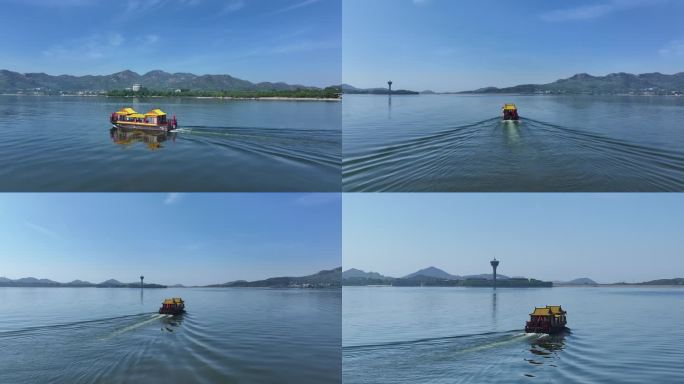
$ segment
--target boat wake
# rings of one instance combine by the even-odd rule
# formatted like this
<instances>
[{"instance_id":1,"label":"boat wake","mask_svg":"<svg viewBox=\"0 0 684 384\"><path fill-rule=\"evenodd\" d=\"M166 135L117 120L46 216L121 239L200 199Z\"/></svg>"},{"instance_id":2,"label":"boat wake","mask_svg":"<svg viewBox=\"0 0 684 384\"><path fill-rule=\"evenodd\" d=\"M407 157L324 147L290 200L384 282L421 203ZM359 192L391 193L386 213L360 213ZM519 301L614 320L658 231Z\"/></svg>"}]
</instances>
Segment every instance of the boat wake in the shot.
<instances>
[{"instance_id":1,"label":"boat wake","mask_svg":"<svg viewBox=\"0 0 684 384\"><path fill-rule=\"evenodd\" d=\"M128 325L122 328L116 330L105 336L100 338L100 340L108 340L141 327L152 322L157 321L164 318L172 317L172 315L160 314L153 314L153 315L139 319Z\"/></svg>"},{"instance_id":2,"label":"boat wake","mask_svg":"<svg viewBox=\"0 0 684 384\"><path fill-rule=\"evenodd\" d=\"M206 145L214 145L240 152L283 160L332 168L339 170L341 159L340 132L335 130L314 130L246 127L190 126L184 126L172 131L178 134L177 141L186 141Z\"/></svg>"},{"instance_id":3,"label":"boat wake","mask_svg":"<svg viewBox=\"0 0 684 384\"><path fill-rule=\"evenodd\" d=\"M343 346L343 351L368 350L408 346L415 345L430 345L452 343L468 343L473 340L484 341L484 343L476 343L483 347L493 346L510 341L517 341L523 339L536 337L536 334L526 334L521 329L501 332L488 332L476 334L459 335L417 339L405 341L395 341L383 343L360 345Z\"/></svg>"},{"instance_id":4,"label":"boat wake","mask_svg":"<svg viewBox=\"0 0 684 384\"><path fill-rule=\"evenodd\" d=\"M147 317L151 315L150 313L141 313L138 314L119 316L96 319L54 324L29 327L15 330L0 332L0 339L4 337L9 337L37 332L40 333L51 330L67 329L81 329L95 326L97 327L113 323L130 320L134 320Z\"/></svg>"},{"instance_id":5,"label":"boat wake","mask_svg":"<svg viewBox=\"0 0 684 384\"><path fill-rule=\"evenodd\" d=\"M345 151L342 167L344 191L483 191L556 190L579 191L671 191L684 189L684 151L650 146L579 129L523 117L516 123L503 122L497 117L408 138L355 152Z\"/></svg>"}]
</instances>

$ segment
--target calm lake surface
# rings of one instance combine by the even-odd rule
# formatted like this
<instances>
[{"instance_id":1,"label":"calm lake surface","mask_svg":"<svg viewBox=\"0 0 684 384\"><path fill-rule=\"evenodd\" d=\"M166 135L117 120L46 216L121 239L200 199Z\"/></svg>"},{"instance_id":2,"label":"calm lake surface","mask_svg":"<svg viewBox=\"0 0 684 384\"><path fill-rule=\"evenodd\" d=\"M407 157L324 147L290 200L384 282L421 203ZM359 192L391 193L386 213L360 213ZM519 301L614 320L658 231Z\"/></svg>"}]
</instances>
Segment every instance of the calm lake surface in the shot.
<instances>
[{"instance_id":1,"label":"calm lake surface","mask_svg":"<svg viewBox=\"0 0 684 384\"><path fill-rule=\"evenodd\" d=\"M495 294L491 288L452 288L344 287L343 292L343 383L571 383L681 383L684 378L684 351L681 346L684 341L684 329L681 325L684 314L684 288L576 288L498 289ZM533 306L560 304L568 313L568 333L553 337L524 334L524 325Z\"/></svg>"},{"instance_id":2,"label":"calm lake surface","mask_svg":"<svg viewBox=\"0 0 684 384\"><path fill-rule=\"evenodd\" d=\"M0 96L0 191L339 191L341 187L341 103L308 101L266 101L162 98L124 99L97 97L56 97ZM170 115L176 113L179 123L179 132L165 135L110 130L109 115L123 106L131 106L143 113L158 106Z\"/></svg>"},{"instance_id":3,"label":"calm lake surface","mask_svg":"<svg viewBox=\"0 0 684 384\"><path fill-rule=\"evenodd\" d=\"M684 191L684 97L640 97L477 95L441 95L395 96L345 95L343 103L343 190L348 191ZM518 123L503 123L500 117L500 107L507 102L517 103L521 117Z\"/></svg>"},{"instance_id":4,"label":"calm lake surface","mask_svg":"<svg viewBox=\"0 0 684 384\"><path fill-rule=\"evenodd\" d=\"M341 290L251 289L146 289L142 295L139 289L73 288L0 288L0 302L4 303L0 321L0 383L101 383L339 383L341 372ZM180 317L169 317L156 313L164 297L179 296L185 300L187 313Z\"/></svg>"}]
</instances>

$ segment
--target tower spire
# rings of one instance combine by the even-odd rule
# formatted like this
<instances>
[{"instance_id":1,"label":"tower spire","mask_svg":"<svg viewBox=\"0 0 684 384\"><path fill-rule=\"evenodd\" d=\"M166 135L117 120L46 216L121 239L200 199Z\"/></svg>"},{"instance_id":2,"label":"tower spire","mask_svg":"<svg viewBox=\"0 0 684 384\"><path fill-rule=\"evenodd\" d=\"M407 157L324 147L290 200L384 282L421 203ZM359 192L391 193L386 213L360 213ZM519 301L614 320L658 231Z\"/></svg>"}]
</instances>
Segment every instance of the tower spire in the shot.
<instances>
[{"instance_id":1,"label":"tower spire","mask_svg":"<svg viewBox=\"0 0 684 384\"><path fill-rule=\"evenodd\" d=\"M490 261L490 263L493 269L493 286L495 290L496 288L496 279L497 275L496 271L499 264L499 262L495 257L494 259Z\"/></svg>"}]
</instances>

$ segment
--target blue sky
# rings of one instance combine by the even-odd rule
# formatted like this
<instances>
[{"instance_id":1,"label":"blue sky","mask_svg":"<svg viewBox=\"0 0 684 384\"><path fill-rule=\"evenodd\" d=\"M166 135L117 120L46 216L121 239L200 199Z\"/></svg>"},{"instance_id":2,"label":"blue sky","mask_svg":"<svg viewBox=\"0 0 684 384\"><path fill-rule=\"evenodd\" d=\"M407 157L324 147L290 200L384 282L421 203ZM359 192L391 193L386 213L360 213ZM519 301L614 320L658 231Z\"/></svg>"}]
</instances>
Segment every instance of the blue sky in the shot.
<instances>
[{"instance_id":1,"label":"blue sky","mask_svg":"<svg viewBox=\"0 0 684 384\"><path fill-rule=\"evenodd\" d=\"M127 282L136 281L142 273L148 282L168 284L203 284L220 283L239 279L252 280L276 276L299 276L341 266L341 199L339 194L217 194L98 194L0 194L0 275L13 279L30 276L66 282L78 279L99 282L112 278Z\"/></svg>"},{"instance_id":2,"label":"blue sky","mask_svg":"<svg viewBox=\"0 0 684 384\"><path fill-rule=\"evenodd\" d=\"M172 72L189 72L197 74L228 74L250 81L282 81L307 85L327 86L341 83L341 0L40 0L0 0L3 16L0 26L0 68L23 72L45 72L51 74L108 74L128 69L141 73L156 69Z\"/></svg>"},{"instance_id":3,"label":"blue sky","mask_svg":"<svg viewBox=\"0 0 684 384\"><path fill-rule=\"evenodd\" d=\"M566 1L533 0L519 1L385 0L344 0L343 5L343 81L358 87L381 87L391 78L396 89L448 91L468 90L488 86L509 86L527 83L544 83L584 72L596 75L618 72L640 73L651 72L676 73L684 70L684 24L680 21L684 12L684 2L675 0L588 0Z\"/></svg>"},{"instance_id":4,"label":"blue sky","mask_svg":"<svg viewBox=\"0 0 684 384\"><path fill-rule=\"evenodd\" d=\"M567 280L579 277L589 277L599 282L634 282L662 278L684 277L684 194L417 194L409 194L345 194L343 198L343 267L375 271L391 276L402 276L429 266L435 266L454 274L466 275L492 272L488 262L494 257L501 261L498 272L505 275L532 277L551 280Z\"/></svg>"}]
</instances>

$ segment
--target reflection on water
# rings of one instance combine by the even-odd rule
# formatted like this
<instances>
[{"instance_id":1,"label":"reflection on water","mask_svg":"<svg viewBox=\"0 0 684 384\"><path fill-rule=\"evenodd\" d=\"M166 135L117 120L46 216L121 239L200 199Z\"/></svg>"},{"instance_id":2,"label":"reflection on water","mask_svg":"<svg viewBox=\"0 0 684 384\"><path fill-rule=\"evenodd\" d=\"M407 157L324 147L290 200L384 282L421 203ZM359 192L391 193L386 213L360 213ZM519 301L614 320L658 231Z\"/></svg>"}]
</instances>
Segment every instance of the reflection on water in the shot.
<instances>
[{"instance_id":1,"label":"reflection on water","mask_svg":"<svg viewBox=\"0 0 684 384\"><path fill-rule=\"evenodd\" d=\"M183 314L172 316L168 316L161 318L161 332L175 332L181 325L183 321Z\"/></svg>"},{"instance_id":2,"label":"reflection on water","mask_svg":"<svg viewBox=\"0 0 684 384\"><path fill-rule=\"evenodd\" d=\"M589 192L612 191L684 191L684 152L680 144L684 138L684 132L681 128L681 112L684 107L684 98L658 98L592 97L577 98L563 97L527 97L507 95L475 96L451 95L424 95L413 97L395 97L391 100L371 95L345 95L343 127L343 191L367 192L388 191L394 192L503 191L582 191ZM525 108L522 122L501 123L499 106L512 101Z\"/></svg>"},{"instance_id":3,"label":"reflection on water","mask_svg":"<svg viewBox=\"0 0 684 384\"><path fill-rule=\"evenodd\" d=\"M565 337L571 332L567 331L563 331L563 332L551 335L540 335L538 338L530 339L530 348L529 350L532 355L531 357L523 359L530 364L537 365L547 364L550 366L555 367L555 360L559 358L559 355L563 350L565 346ZM547 358L547 362L543 360Z\"/></svg>"},{"instance_id":4,"label":"reflection on water","mask_svg":"<svg viewBox=\"0 0 684 384\"><path fill-rule=\"evenodd\" d=\"M520 121L503 121L502 123L503 127L503 131L507 140L507 144L512 145L518 144L520 141L520 131L519 127Z\"/></svg>"},{"instance_id":5,"label":"reflection on water","mask_svg":"<svg viewBox=\"0 0 684 384\"><path fill-rule=\"evenodd\" d=\"M143 143L152 151L154 151L163 148L162 143L168 140L175 141L176 137L176 133L168 133L164 131L143 130L139 129L114 127L110 129L110 137L115 144L125 147L129 147L138 142Z\"/></svg>"},{"instance_id":6,"label":"reflection on water","mask_svg":"<svg viewBox=\"0 0 684 384\"><path fill-rule=\"evenodd\" d=\"M0 172L0 191L140 191L313 192L339 192L341 188L341 103L276 101L240 101L168 98L142 99L138 100L98 97L24 97L0 95L0 152L3 162ZM119 109L123 103L139 110L148 110L159 106L174 111L183 122L183 129L170 134L151 131L110 129L111 125L104 125L113 110ZM76 120L64 117L79 116ZM383 98L383 118L385 105Z\"/></svg>"},{"instance_id":7,"label":"reflection on water","mask_svg":"<svg viewBox=\"0 0 684 384\"><path fill-rule=\"evenodd\" d=\"M670 326L678 323L684 310L684 292L677 288L505 288L492 292L491 288L427 288L394 287L390 288L344 287L343 292L343 383L429 383L433 384L522 382L587 383L605 383L680 382L684 375L682 343L684 339L684 328ZM522 329L531 309L548 303L558 303L568 310L570 330L554 335L528 334ZM658 313L659 321L653 322L653 313Z\"/></svg>"}]
</instances>

